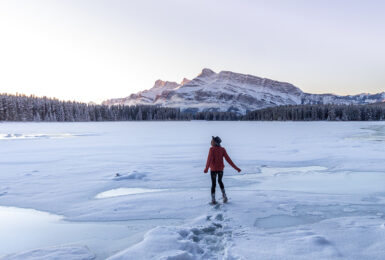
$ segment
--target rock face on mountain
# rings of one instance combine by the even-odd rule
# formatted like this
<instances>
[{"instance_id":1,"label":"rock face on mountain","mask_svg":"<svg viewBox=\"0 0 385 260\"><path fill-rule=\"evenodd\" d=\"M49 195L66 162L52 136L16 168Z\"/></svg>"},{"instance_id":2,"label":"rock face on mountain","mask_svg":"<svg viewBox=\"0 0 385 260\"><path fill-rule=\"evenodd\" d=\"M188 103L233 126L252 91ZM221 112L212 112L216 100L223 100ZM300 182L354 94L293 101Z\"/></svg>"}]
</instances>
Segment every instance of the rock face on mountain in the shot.
<instances>
[{"instance_id":1,"label":"rock face on mountain","mask_svg":"<svg viewBox=\"0 0 385 260\"><path fill-rule=\"evenodd\" d=\"M385 92L377 94L364 94L349 96L341 96L330 94L310 94L302 92L300 89L289 83L276 81L264 78L227 71L223 71L216 73L209 69L204 69L197 77L192 80L185 79L180 83L157 80L151 89L142 91L124 98L106 100L102 103L105 105L115 105L119 104L130 105L142 104L153 105L158 105L170 107L178 107L185 111L195 112L202 111L226 111L244 114L248 111L260 109L273 106L286 105L311 104L361 104L379 102L385 101Z\"/></svg>"}]
</instances>

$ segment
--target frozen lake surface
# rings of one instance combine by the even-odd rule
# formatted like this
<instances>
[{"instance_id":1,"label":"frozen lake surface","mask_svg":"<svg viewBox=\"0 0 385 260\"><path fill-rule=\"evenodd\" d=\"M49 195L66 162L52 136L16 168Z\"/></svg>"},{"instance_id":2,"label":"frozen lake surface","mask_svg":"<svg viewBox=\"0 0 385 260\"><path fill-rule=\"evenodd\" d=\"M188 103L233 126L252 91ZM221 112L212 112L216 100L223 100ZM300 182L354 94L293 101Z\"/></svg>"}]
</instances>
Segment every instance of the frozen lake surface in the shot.
<instances>
[{"instance_id":1,"label":"frozen lake surface","mask_svg":"<svg viewBox=\"0 0 385 260\"><path fill-rule=\"evenodd\" d=\"M100 123L0 123L0 255L5 259L107 259L326 259L385 259L385 122L104 122ZM230 203L210 207L210 177L203 173L212 134L220 136L229 155L242 170L239 174L226 164L224 180Z\"/></svg>"},{"instance_id":2,"label":"frozen lake surface","mask_svg":"<svg viewBox=\"0 0 385 260\"><path fill-rule=\"evenodd\" d=\"M31 209L27 209L10 207L0 207L0 239L1 243L0 248L0 256L10 252L17 252L44 247L61 245L72 246L84 246L88 256L104 258L117 251L130 245L140 242L144 233L148 228L168 224L177 224L182 222L171 219L159 220L139 220L107 222L76 222L64 221L63 217L56 215Z\"/></svg>"}]
</instances>

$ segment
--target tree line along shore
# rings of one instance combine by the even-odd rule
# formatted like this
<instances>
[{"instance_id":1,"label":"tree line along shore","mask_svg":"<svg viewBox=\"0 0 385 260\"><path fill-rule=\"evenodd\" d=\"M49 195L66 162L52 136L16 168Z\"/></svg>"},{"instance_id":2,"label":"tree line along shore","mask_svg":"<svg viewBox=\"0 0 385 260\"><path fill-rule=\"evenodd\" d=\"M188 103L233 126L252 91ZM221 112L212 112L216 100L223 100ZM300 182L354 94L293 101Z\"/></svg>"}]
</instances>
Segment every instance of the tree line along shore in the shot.
<instances>
[{"instance_id":1,"label":"tree line along shore","mask_svg":"<svg viewBox=\"0 0 385 260\"><path fill-rule=\"evenodd\" d=\"M131 106L121 105L108 106L69 101L63 101L52 98L21 95L0 94L0 121L53 122L76 122L99 121L159 121L198 120L221 121L319 121L327 120L330 121L374 121L385 120L385 102L380 103L357 105L315 104L309 105L294 105L276 106L248 112L244 115L240 115L233 112L228 112L206 111L194 113L180 111L182 109L149 105L135 105Z\"/></svg>"}]
</instances>

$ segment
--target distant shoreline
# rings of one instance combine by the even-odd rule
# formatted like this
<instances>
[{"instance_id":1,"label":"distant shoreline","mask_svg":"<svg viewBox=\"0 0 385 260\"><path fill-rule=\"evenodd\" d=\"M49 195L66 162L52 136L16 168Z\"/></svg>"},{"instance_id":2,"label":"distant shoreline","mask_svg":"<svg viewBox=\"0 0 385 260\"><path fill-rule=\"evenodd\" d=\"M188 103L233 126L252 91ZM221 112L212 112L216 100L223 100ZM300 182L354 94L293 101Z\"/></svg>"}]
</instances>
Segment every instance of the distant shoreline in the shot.
<instances>
[{"instance_id":1,"label":"distant shoreline","mask_svg":"<svg viewBox=\"0 0 385 260\"><path fill-rule=\"evenodd\" d=\"M61 101L44 97L43 98L32 96L0 94L0 122L79 122L124 121L188 121L195 120L218 121L381 121L385 120L385 102L369 104L347 105L325 104L312 104L273 106L252 111L247 111L244 115L231 111L227 112L215 111L205 111L197 112L185 110L178 108L149 105L135 105L131 106L119 105L98 105L67 101Z\"/></svg>"}]
</instances>

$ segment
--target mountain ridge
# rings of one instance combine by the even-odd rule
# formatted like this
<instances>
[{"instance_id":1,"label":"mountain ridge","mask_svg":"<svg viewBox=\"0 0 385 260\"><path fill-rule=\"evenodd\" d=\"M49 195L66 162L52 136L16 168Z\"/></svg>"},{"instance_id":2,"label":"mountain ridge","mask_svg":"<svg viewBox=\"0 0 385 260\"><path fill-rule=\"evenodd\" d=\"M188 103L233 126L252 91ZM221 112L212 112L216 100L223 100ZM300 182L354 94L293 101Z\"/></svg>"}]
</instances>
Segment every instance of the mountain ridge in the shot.
<instances>
[{"instance_id":1,"label":"mountain ridge","mask_svg":"<svg viewBox=\"0 0 385 260\"><path fill-rule=\"evenodd\" d=\"M247 74L236 73L231 71L221 71L217 73L210 69L204 68L199 75L191 80L184 78L181 83L173 82L169 81L157 80L152 88L134 93L124 98L110 99L102 102L103 105L157 105L171 107L179 107L183 111L191 112L210 111L233 112L240 114L244 114L248 111L256 110L274 106L285 105L318 104L367 104L385 101L385 92L374 94L363 93L355 95L347 95L345 96L328 93L324 94L316 94L306 93L291 83L278 81Z\"/></svg>"}]
</instances>

